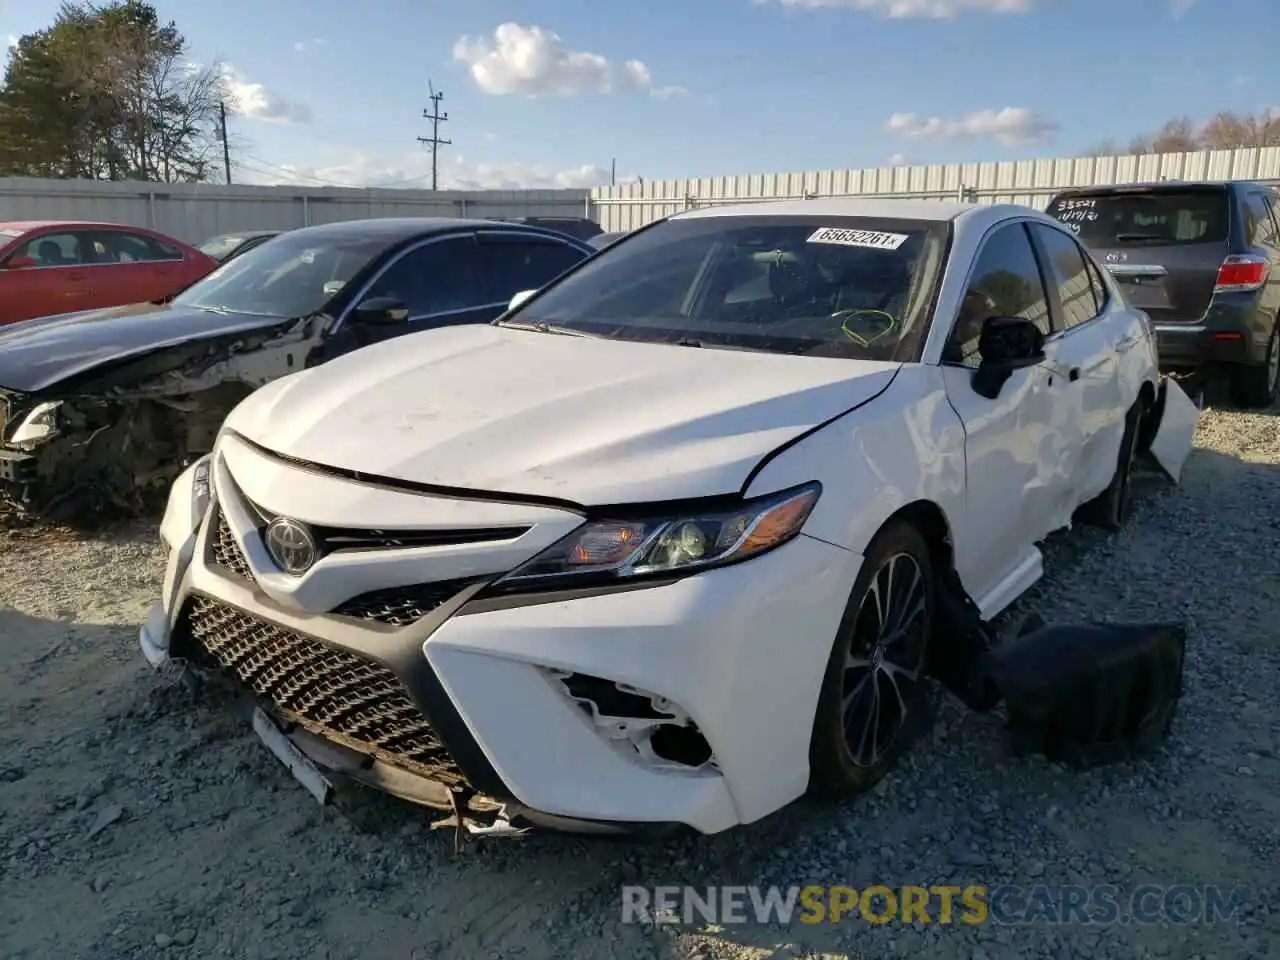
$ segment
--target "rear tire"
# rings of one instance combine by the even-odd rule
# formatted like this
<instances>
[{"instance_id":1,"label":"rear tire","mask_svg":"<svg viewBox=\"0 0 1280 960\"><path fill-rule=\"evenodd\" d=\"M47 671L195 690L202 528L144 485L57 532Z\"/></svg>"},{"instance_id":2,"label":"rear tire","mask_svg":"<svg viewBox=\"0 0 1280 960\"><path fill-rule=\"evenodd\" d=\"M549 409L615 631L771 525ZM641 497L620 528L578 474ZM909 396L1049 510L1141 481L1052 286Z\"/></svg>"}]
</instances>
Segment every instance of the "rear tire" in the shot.
<instances>
[{"instance_id":1,"label":"rear tire","mask_svg":"<svg viewBox=\"0 0 1280 960\"><path fill-rule=\"evenodd\" d=\"M1280 322L1277 322L1269 342L1265 362L1257 366L1240 366L1232 372L1230 380L1231 399L1236 406L1247 409L1269 408L1275 402L1280 391Z\"/></svg>"},{"instance_id":2,"label":"rear tire","mask_svg":"<svg viewBox=\"0 0 1280 960\"><path fill-rule=\"evenodd\" d=\"M1124 430L1121 441L1116 470L1109 485L1103 492L1080 508L1079 516L1082 521L1115 532L1122 528L1127 521L1131 512L1131 481L1133 468L1137 458L1139 437L1143 415L1143 403L1140 398L1126 414Z\"/></svg>"},{"instance_id":3,"label":"rear tire","mask_svg":"<svg viewBox=\"0 0 1280 960\"><path fill-rule=\"evenodd\" d=\"M936 614L936 584L930 551L924 537L906 521L893 521L880 531L867 551L835 638L820 692L810 745L811 791L822 796L839 799L864 792L883 779L926 722L929 706L926 679L927 653Z\"/></svg>"}]
</instances>

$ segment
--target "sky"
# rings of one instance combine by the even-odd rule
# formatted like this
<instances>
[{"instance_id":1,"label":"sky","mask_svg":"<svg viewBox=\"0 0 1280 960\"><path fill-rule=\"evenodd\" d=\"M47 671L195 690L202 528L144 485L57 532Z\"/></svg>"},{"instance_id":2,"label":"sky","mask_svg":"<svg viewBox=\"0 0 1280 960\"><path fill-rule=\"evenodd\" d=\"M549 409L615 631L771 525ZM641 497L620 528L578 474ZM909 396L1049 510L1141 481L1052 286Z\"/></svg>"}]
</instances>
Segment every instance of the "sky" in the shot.
<instances>
[{"instance_id":1,"label":"sky","mask_svg":"<svg viewBox=\"0 0 1280 960\"><path fill-rule=\"evenodd\" d=\"M1222 108L1253 113L1280 106L1280 24L1273 0L694 0L643 3L594 0L217 0L157 0L157 9L186 35L192 58L224 69L231 97L230 131L238 182L349 186L430 186L431 153L417 138L431 136L429 86L443 93L439 174L441 188L579 187L618 181L1078 155L1104 139L1125 142L1177 115L1203 121ZM58 0L0 0L0 42L49 25Z\"/></svg>"}]
</instances>

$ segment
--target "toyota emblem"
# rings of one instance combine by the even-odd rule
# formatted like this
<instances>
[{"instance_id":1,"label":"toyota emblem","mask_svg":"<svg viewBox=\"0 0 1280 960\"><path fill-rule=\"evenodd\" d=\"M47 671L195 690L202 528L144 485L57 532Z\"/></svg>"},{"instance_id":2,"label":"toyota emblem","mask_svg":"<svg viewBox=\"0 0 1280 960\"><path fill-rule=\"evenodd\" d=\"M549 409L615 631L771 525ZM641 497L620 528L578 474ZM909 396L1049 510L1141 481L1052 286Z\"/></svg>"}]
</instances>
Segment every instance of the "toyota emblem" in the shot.
<instances>
[{"instance_id":1,"label":"toyota emblem","mask_svg":"<svg viewBox=\"0 0 1280 960\"><path fill-rule=\"evenodd\" d=\"M1105 262L1110 263L1119 263L1127 260L1127 255L1123 252L1117 251L1106 254L1105 258Z\"/></svg>"},{"instance_id":2,"label":"toyota emblem","mask_svg":"<svg viewBox=\"0 0 1280 960\"><path fill-rule=\"evenodd\" d=\"M301 522L285 517L278 517L270 522L264 533L265 546L272 559L281 570L295 576L301 575L311 568L316 561L318 553L316 542L309 529Z\"/></svg>"}]
</instances>

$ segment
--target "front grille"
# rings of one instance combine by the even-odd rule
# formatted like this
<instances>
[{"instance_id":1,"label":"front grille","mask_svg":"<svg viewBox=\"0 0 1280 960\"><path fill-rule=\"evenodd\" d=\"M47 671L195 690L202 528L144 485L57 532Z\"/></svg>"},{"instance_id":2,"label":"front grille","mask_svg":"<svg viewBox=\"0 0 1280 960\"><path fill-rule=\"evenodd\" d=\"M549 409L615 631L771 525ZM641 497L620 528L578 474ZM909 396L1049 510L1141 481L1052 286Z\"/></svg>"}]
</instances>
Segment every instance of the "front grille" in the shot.
<instances>
[{"instance_id":1,"label":"front grille","mask_svg":"<svg viewBox=\"0 0 1280 960\"><path fill-rule=\"evenodd\" d=\"M487 578L466 578L382 589L364 593L346 601L331 612L335 615L400 627L410 625L430 614L466 587ZM252 583L254 578L246 558L221 510L217 510L214 521L216 525L212 539L212 562L235 576Z\"/></svg>"},{"instance_id":2,"label":"front grille","mask_svg":"<svg viewBox=\"0 0 1280 960\"><path fill-rule=\"evenodd\" d=\"M237 542L224 514L219 508L214 519L216 524L213 539L213 562L229 572L245 580L252 581L253 576L247 560Z\"/></svg>"},{"instance_id":3,"label":"front grille","mask_svg":"<svg viewBox=\"0 0 1280 960\"><path fill-rule=\"evenodd\" d=\"M335 615L379 622L395 626L407 626L430 614L465 588L479 581L473 578L438 582L377 590L362 594L345 602L333 611Z\"/></svg>"},{"instance_id":4,"label":"front grille","mask_svg":"<svg viewBox=\"0 0 1280 960\"><path fill-rule=\"evenodd\" d=\"M199 648L259 696L273 705L282 717L324 737L449 786L463 786L466 781L425 717L396 676L382 664L260 619L206 597L192 599L188 620L191 638Z\"/></svg>"}]
</instances>

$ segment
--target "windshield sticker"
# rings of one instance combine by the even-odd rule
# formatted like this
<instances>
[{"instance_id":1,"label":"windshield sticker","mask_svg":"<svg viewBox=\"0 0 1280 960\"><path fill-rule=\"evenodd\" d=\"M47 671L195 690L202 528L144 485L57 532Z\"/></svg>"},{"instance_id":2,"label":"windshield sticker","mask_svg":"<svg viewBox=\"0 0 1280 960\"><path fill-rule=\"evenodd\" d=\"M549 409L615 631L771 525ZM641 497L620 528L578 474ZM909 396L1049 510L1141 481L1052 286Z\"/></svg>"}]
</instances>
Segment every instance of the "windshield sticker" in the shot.
<instances>
[{"instance_id":1,"label":"windshield sticker","mask_svg":"<svg viewBox=\"0 0 1280 960\"><path fill-rule=\"evenodd\" d=\"M829 227L825 227L817 230L807 238L807 243L820 243L888 250L896 250L908 239L908 235L865 230L858 230Z\"/></svg>"}]
</instances>

